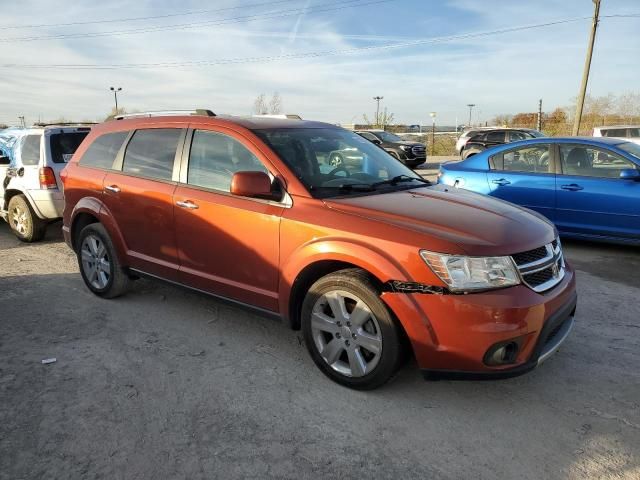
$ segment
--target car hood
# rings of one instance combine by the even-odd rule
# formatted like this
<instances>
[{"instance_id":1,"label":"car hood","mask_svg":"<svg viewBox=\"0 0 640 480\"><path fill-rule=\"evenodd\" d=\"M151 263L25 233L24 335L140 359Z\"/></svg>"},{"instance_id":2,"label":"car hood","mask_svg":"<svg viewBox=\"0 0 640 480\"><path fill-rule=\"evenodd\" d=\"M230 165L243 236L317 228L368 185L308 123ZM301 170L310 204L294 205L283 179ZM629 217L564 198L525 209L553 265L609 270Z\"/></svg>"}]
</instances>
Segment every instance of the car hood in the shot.
<instances>
[{"instance_id":1,"label":"car hood","mask_svg":"<svg viewBox=\"0 0 640 480\"><path fill-rule=\"evenodd\" d=\"M444 184L428 187L382 194L330 200L326 201L328 207L346 213L389 224L440 240L437 244L442 245L442 241L456 244L459 248L450 251L462 249L467 255L507 255L533 249L551 242L557 235L553 224L539 214L504 201L465 190L449 187ZM429 244L425 243L424 248L429 248Z\"/></svg>"}]
</instances>

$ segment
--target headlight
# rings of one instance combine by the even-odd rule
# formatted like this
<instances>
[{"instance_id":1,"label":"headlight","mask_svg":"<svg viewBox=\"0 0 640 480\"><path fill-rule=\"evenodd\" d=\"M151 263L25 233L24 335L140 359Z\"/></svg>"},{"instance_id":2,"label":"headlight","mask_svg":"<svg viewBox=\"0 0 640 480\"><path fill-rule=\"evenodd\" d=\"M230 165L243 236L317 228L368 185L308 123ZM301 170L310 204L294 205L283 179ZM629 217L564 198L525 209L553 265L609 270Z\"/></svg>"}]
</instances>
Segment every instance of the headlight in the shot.
<instances>
[{"instance_id":1,"label":"headlight","mask_svg":"<svg viewBox=\"0 0 640 480\"><path fill-rule=\"evenodd\" d=\"M401 145L400 148L405 151L408 151L412 149L412 147L410 146L405 145Z\"/></svg>"},{"instance_id":2,"label":"headlight","mask_svg":"<svg viewBox=\"0 0 640 480\"><path fill-rule=\"evenodd\" d=\"M511 258L507 256L497 257L470 257L435 253L422 250L419 254L436 275L447 284L450 291L457 292L501 288L516 285L521 282L515 266Z\"/></svg>"}]
</instances>

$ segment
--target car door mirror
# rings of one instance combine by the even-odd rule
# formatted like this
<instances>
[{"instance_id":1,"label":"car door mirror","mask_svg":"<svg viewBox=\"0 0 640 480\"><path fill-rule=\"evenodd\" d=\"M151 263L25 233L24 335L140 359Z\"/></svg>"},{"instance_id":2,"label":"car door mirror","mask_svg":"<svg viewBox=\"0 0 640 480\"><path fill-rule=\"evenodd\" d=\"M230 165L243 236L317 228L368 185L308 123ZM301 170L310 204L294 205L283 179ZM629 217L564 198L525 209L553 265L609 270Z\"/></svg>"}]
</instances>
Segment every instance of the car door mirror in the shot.
<instances>
[{"instance_id":1,"label":"car door mirror","mask_svg":"<svg viewBox=\"0 0 640 480\"><path fill-rule=\"evenodd\" d=\"M270 178L266 173L258 171L240 171L242 172L237 172L233 175L231 183L230 193L234 195L253 198L274 199L275 195L272 193L271 184L272 183Z\"/></svg>"},{"instance_id":2,"label":"car door mirror","mask_svg":"<svg viewBox=\"0 0 640 480\"><path fill-rule=\"evenodd\" d=\"M0 155L0 165L9 165L10 163L10 159L9 157L4 155Z\"/></svg>"},{"instance_id":3,"label":"car door mirror","mask_svg":"<svg viewBox=\"0 0 640 480\"><path fill-rule=\"evenodd\" d=\"M622 179L640 181L640 170L635 169L631 168L632 169L624 169L620 171L620 178Z\"/></svg>"},{"instance_id":4,"label":"car door mirror","mask_svg":"<svg viewBox=\"0 0 640 480\"><path fill-rule=\"evenodd\" d=\"M378 146L382 145L382 141L378 139L373 139L375 140L371 140L371 142Z\"/></svg>"}]
</instances>

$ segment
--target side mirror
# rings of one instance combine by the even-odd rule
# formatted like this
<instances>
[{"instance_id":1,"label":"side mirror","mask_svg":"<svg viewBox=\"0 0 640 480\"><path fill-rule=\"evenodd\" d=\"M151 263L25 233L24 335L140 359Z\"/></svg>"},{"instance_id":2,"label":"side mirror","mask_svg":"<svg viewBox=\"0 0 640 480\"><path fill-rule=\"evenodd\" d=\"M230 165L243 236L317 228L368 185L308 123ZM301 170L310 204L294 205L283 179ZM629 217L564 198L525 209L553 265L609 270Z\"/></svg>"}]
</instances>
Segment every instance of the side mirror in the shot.
<instances>
[{"instance_id":1,"label":"side mirror","mask_svg":"<svg viewBox=\"0 0 640 480\"><path fill-rule=\"evenodd\" d=\"M274 196L271 190L271 179L266 173L257 171L241 171L235 173L232 178L230 190L230 193L234 195L255 198L274 199Z\"/></svg>"},{"instance_id":2,"label":"side mirror","mask_svg":"<svg viewBox=\"0 0 640 480\"><path fill-rule=\"evenodd\" d=\"M4 155L0 155L0 165L9 165L10 163L10 159L9 157Z\"/></svg>"},{"instance_id":3,"label":"side mirror","mask_svg":"<svg viewBox=\"0 0 640 480\"><path fill-rule=\"evenodd\" d=\"M636 169L622 169L620 172L620 178L622 179L629 180L640 181L640 170Z\"/></svg>"},{"instance_id":4,"label":"side mirror","mask_svg":"<svg viewBox=\"0 0 640 480\"><path fill-rule=\"evenodd\" d=\"M371 142L378 146L382 145L382 141L378 139L373 139L375 140L371 140Z\"/></svg>"}]
</instances>

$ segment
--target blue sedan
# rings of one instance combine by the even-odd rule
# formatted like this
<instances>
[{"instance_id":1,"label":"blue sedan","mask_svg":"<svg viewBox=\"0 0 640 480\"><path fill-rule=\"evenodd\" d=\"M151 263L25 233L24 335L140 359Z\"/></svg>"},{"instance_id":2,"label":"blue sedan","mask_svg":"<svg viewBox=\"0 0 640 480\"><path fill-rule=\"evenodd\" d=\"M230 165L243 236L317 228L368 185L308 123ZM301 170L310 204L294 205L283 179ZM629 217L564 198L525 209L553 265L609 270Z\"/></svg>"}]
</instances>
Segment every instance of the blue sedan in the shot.
<instances>
[{"instance_id":1,"label":"blue sedan","mask_svg":"<svg viewBox=\"0 0 640 480\"><path fill-rule=\"evenodd\" d=\"M490 195L535 210L555 223L561 235L569 237L640 244L640 145L612 138L572 138L538 138L507 144L482 152L463 161L446 163L441 166L438 183Z\"/></svg>"}]
</instances>

